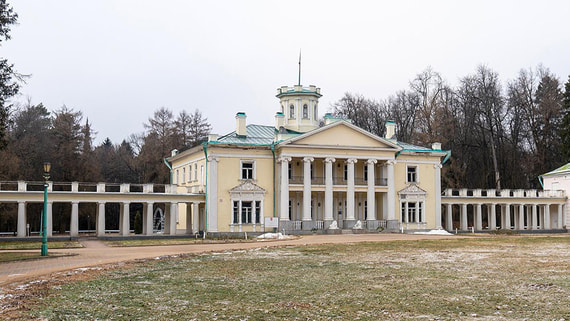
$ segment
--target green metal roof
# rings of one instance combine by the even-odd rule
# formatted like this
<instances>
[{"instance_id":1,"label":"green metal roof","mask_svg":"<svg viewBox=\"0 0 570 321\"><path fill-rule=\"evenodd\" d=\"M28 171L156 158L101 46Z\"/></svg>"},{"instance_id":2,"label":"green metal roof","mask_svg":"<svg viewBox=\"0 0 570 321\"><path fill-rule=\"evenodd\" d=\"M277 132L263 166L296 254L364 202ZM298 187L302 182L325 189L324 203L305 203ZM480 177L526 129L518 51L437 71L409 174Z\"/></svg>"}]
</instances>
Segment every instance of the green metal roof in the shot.
<instances>
[{"instance_id":1,"label":"green metal roof","mask_svg":"<svg viewBox=\"0 0 570 321\"><path fill-rule=\"evenodd\" d=\"M550 172L540 175L541 176L550 176L555 175L566 174L570 173L570 163L568 163Z\"/></svg>"},{"instance_id":2,"label":"green metal roof","mask_svg":"<svg viewBox=\"0 0 570 321\"><path fill-rule=\"evenodd\" d=\"M421 151L419 152L435 151L431 149L426 147L420 146L415 145L403 142L397 141L396 144L403 148L404 151Z\"/></svg>"},{"instance_id":3,"label":"green metal roof","mask_svg":"<svg viewBox=\"0 0 570 321\"><path fill-rule=\"evenodd\" d=\"M247 130L247 136L241 136L237 135L235 131L223 136L219 137L216 142L209 142L212 143L226 144L247 145L265 145L269 146L273 143L278 132L274 126L270 126L250 124L246 126ZM287 130L287 134L292 135L299 135L300 133L293 131Z\"/></svg>"}]
</instances>

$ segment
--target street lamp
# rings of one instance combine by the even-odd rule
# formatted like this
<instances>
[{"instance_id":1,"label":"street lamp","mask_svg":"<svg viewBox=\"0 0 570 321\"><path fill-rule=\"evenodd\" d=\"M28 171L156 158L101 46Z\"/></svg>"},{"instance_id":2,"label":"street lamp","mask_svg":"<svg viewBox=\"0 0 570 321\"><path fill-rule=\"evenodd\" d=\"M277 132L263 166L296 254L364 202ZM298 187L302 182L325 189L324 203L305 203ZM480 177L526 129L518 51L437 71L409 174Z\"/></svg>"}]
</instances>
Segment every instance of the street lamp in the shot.
<instances>
[{"instance_id":1,"label":"street lamp","mask_svg":"<svg viewBox=\"0 0 570 321\"><path fill-rule=\"evenodd\" d=\"M48 181L50 177L51 162L46 162L43 164L44 174L44 204L42 216L42 239L41 252L41 256L48 256L47 235L47 193L49 185Z\"/></svg>"}]
</instances>

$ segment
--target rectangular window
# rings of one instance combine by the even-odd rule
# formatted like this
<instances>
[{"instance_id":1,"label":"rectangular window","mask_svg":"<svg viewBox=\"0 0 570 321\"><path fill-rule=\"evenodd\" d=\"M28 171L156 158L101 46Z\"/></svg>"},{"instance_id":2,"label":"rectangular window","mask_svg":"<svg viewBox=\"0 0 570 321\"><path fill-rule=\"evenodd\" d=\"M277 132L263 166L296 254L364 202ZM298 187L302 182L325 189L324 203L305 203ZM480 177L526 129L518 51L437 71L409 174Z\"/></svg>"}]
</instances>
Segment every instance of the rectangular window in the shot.
<instances>
[{"instance_id":1,"label":"rectangular window","mask_svg":"<svg viewBox=\"0 0 570 321\"><path fill-rule=\"evenodd\" d=\"M187 168L183 167L182 176L182 181L180 182L185 182L186 180L186 169Z\"/></svg>"},{"instance_id":2,"label":"rectangular window","mask_svg":"<svg viewBox=\"0 0 570 321\"><path fill-rule=\"evenodd\" d=\"M310 167L310 176L311 180L314 179L313 165L311 162Z\"/></svg>"},{"instance_id":3,"label":"rectangular window","mask_svg":"<svg viewBox=\"0 0 570 321\"><path fill-rule=\"evenodd\" d=\"M348 166L346 165L344 165L344 173L343 178L346 182L348 175Z\"/></svg>"},{"instance_id":4,"label":"rectangular window","mask_svg":"<svg viewBox=\"0 0 570 321\"><path fill-rule=\"evenodd\" d=\"M261 201L255 201L255 223L258 223L258 225L261 221Z\"/></svg>"},{"instance_id":5,"label":"rectangular window","mask_svg":"<svg viewBox=\"0 0 570 321\"><path fill-rule=\"evenodd\" d=\"M198 180L197 169L197 163L195 163L194 166L194 180L196 181Z\"/></svg>"},{"instance_id":6,"label":"rectangular window","mask_svg":"<svg viewBox=\"0 0 570 321\"><path fill-rule=\"evenodd\" d=\"M241 173L241 179L253 179L253 170L254 166L253 162L242 162L241 165L242 166Z\"/></svg>"},{"instance_id":7,"label":"rectangular window","mask_svg":"<svg viewBox=\"0 0 570 321\"><path fill-rule=\"evenodd\" d=\"M368 181L368 165L366 164L364 164L363 171L364 174L363 175L364 177L363 178L365 182Z\"/></svg>"},{"instance_id":8,"label":"rectangular window","mask_svg":"<svg viewBox=\"0 0 570 321\"><path fill-rule=\"evenodd\" d=\"M290 163L288 163L288 178L289 180L292 179L292 172L293 172L292 168L292 164Z\"/></svg>"},{"instance_id":9,"label":"rectangular window","mask_svg":"<svg viewBox=\"0 0 570 321\"><path fill-rule=\"evenodd\" d=\"M368 214L367 201L364 201L364 219L367 220L368 218Z\"/></svg>"},{"instance_id":10,"label":"rectangular window","mask_svg":"<svg viewBox=\"0 0 570 321\"><path fill-rule=\"evenodd\" d=\"M293 201L289 200L289 220L293 220L292 215L292 202Z\"/></svg>"},{"instance_id":11,"label":"rectangular window","mask_svg":"<svg viewBox=\"0 0 570 321\"><path fill-rule=\"evenodd\" d=\"M234 201L233 204L233 216L232 223L235 224L239 223L239 201Z\"/></svg>"},{"instance_id":12,"label":"rectangular window","mask_svg":"<svg viewBox=\"0 0 570 321\"><path fill-rule=\"evenodd\" d=\"M416 220L416 203L414 202L410 202L412 203L408 203L408 222L415 222Z\"/></svg>"},{"instance_id":13,"label":"rectangular window","mask_svg":"<svg viewBox=\"0 0 570 321\"><path fill-rule=\"evenodd\" d=\"M203 185L205 184L204 175L204 165L201 165L200 170L201 184Z\"/></svg>"},{"instance_id":14,"label":"rectangular window","mask_svg":"<svg viewBox=\"0 0 570 321\"><path fill-rule=\"evenodd\" d=\"M246 202L242 202L242 206L241 219L242 217L241 223L243 224L247 224L252 223L252 202L250 201Z\"/></svg>"},{"instance_id":15,"label":"rectangular window","mask_svg":"<svg viewBox=\"0 0 570 321\"><path fill-rule=\"evenodd\" d=\"M174 177L174 182L172 183L177 184L178 184L179 180L179 169L177 169L176 172L175 179Z\"/></svg>"},{"instance_id":16,"label":"rectangular window","mask_svg":"<svg viewBox=\"0 0 570 321\"><path fill-rule=\"evenodd\" d=\"M407 169L407 182L410 183L417 183L417 166L408 166Z\"/></svg>"}]
</instances>

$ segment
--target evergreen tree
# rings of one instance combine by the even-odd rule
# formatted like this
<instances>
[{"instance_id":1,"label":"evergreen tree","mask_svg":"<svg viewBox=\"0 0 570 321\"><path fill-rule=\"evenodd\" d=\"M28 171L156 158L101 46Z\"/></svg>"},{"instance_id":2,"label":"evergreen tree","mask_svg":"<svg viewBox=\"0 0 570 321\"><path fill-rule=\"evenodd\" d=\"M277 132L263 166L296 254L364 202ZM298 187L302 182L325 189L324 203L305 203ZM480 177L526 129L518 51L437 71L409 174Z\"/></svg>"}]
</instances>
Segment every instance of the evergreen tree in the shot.
<instances>
[{"instance_id":1,"label":"evergreen tree","mask_svg":"<svg viewBox=\"0 0 570 321\"><path fill-rule=\"evenodd\" d=\"M19 92L19 85L18 81L21 80L22 76L16 73L13 68L13 64L11 64L5 59L0 57L0 150L6 147L8 131L10 110L12 106L8 101L8 100ZM16 24L18 16L13 10L13 8L4 0L0 0L0 45L3 40L10 40L10 35L11 25Z\"/></svg>"},{"instance_id":2,"label":"evergreen tree","mask_svg":"<svg viewBox=\"0 0 570 321\"><path fill-rule=\"evenodd\" d=\"M561 130L560 132L563 157L565 162L570 162L570 75L565 85L565 90L564 90L562 103L563 117L561 125Z\"/></svg>"}]
</instances>

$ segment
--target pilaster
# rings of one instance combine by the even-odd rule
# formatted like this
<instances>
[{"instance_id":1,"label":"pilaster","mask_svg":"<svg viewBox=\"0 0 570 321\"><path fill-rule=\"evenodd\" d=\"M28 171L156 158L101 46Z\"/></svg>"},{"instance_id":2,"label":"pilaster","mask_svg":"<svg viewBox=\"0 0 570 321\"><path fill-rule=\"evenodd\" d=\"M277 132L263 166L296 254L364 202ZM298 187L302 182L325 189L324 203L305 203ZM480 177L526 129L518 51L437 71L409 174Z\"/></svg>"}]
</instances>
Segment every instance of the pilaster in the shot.
<instances>
[{"instance_id":1,"label":"pilaster","mask_svg":"<svg viewBox=\"0 0 570 321\"><path fill-rule=\"evenodd\" d=\"M280 202L279 200L280 208L280 221L289 221L289 176L288 165L291 160L291 157L282 157L278 159L281 164L280 191Z\"/></svg>"},{"instance_id":2,"label":"pilaster","mask_svg":"<svg viewBox=\"0 0 570 321\"><path fill-rule=\"evenodd\" d=\"M217 193L218 191L217 184L218 180L217 178L218 174L217 165L219 158L212 156L208 156L209 166L209 171L207 181L208 196L207 213L207 228L206 228L208 232L217 232L217 213L218 197Z\"/></svg>"}]
</instances>

